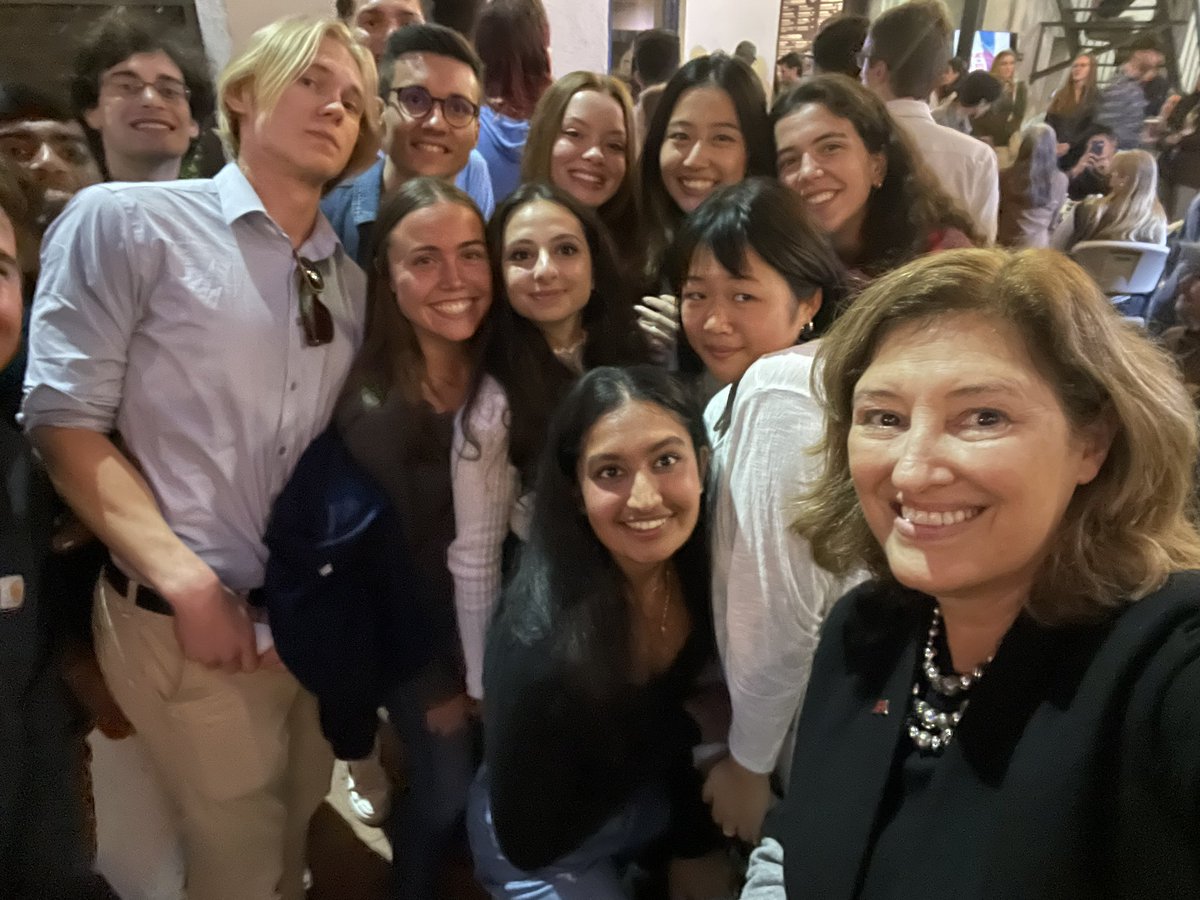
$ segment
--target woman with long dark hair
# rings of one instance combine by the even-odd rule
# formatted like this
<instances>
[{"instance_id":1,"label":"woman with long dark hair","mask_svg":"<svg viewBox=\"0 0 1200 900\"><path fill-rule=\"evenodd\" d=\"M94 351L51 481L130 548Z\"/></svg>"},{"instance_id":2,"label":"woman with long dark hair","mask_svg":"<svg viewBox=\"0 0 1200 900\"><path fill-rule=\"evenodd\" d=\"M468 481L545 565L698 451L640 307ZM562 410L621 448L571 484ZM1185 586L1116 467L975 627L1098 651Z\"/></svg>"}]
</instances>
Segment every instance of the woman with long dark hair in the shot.
<instances>
[{"instance_id":1,"label":"woman with long dark hair","mask_svg":"<svg viewBox=\"0 0 1200 900\"><path fill-rule=\"evenodd\" d=\"M781 98L772 109L779 181L797 192L816 226L828 236L845 266L872 278L928 252L972 245L978 239L971 221L927 171L876 95L844 75L825 75L809 79Z\"/></svg>"},{"instance_id":2,"label":"woman with long dark hair","mask_svg":"<svg viewBox=\"0 0 1200 900\"><path fill-rule=\"evenodd\" d=\"M773 179L754 178L717 191L686 219L672 250L685 339L716 382L726 385L709 403L704 415L713 439L713 600L715 631L732 703L729 755L712 768L704 790L714 818L727 834L755 841L772 796L771 774L786 784L787 738L803 697L807 671L825 613L846 585L814 564L807 543L790 531L791 501L797 486L815 478L814 459L804 451L820 434L824 415L810 388L814 342L843 307L845 271L828 242L811 221L797 195Z\"/></svg>"},{"instance_id":3,"label":"woman with long dark hair","mask_svg":"<svg viewBox=\"0 0 1200 900\"><path fill-rule=\"evenodd\" d=\"M468 821L477 877L494 897L627 899L620 869L656 842L660 860L670 860L671 897L727 896L730 876L703 803L691 751L703 735L684 707L699 673L711 656L703 486L709 446L701 412L689 393L662 369L642 365L625 370L605 366L586 374L566 397L550 425L539 465L532 531L489 637L486 668L485 761L473 788Z\"/></svg>"},{"instance_id":4,"label":"woman with long dark hair","mask_svg":"<svg viewBox=\"0 0 1200 900\"><path fill-rule=\"evenodd\" d=\"M466 650L467 684L472 696L481 698L483 644L488 621L499 597L504 545L510 533L522 538L527 534L529 498L548 421L555 406L582 372L599 365L644 362L648 353L635 325L632 304L611 243L595 213L558 188L540 182L522 186L498 207L487 227L496 297L494 328L487 345L484 366L486 374L469 396L457 421L452 463L457 534L449 549L449 567L454 576L459 625Z\"/></svg>"},{"instance_id":5,"label":"woman with long dark hair","mask_svg":"<svg viewBox=\"0 0 1200 900\"><path fill-rule=\"evenodd\" d=\"M641 159L641 204L648 282L653 287L661 282L663 257L684 217L718 187L739 181L748 175L768 175L774 172L773 142L762 83L743 61L719 53L690 60L668 81L648 127Z\"/></svg>"},{"instance_id":6,"label":"woman with long dark hair","mask_svg":"<svg viewBox=\"0 0 1200 900\"><path fill-rule=\"evenodd\" d=\"M1073 61L1063 84L1053 95L1045 116L1045 123L1055 130L1057 139L1056 152L1062 168L1067 169L1072 168L1082 152L1079 142L1084 139L1089 128L1094 125L1098 100L1096 59L1090 53L1080 53Z\"/></svg>"},{"instance_id":7,"label":"woman with long dark hair","mask_svg":"<svg viewBox=\"0 0 1200 900\"><path fill-rule=\"evenodd\" d=\"M334 418L350 456L386 492L425 587L426 613L437 639L430 663L414 678L399 686L388 703L389 719L404 741L408 788L394 797L392 813L384 827L397 852L393 855L393 888L396 897L433 897L437 873L465 804L466 790L476 765L474 727L464 681L463 650L455 628L455 595L445 556L456 531L450 464L454 418L480 373L484 343L492 310L492 284L482 216L467 194L439 179L424 177L406 181L382 207L375 228L369 280L369 308L363 346L353 366Z\"/></svg>"}]
</instances>

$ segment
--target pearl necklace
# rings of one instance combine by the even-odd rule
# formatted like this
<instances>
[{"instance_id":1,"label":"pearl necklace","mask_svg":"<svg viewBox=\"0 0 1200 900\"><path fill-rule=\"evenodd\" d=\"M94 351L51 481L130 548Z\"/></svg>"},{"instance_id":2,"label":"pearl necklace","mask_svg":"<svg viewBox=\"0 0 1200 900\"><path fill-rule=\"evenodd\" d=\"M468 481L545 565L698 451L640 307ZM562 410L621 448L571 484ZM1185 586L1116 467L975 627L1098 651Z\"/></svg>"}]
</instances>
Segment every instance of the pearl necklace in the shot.
<instances>
[{"instance_id":1,"label":"pearl necklace","mask_svg":"<svg viewBox=\"0 0 1200 900\"><path fill-rule=\"evenodd\" d=\"M967 695L971 687L981 679L988 664L993 660L991 656L969 674L961 675L953 674L943 675L936 663L936 643L941 624L940 608L935 606L923 657L922 670L928 691L933 693L932 702L921 699L923 691L920 676L914 683L912 689L912 708L906 720L908 734L918 751L931 751L938 755L952 740L954 732L966 710L969 702Z\"/></svg>"}]
</instances>

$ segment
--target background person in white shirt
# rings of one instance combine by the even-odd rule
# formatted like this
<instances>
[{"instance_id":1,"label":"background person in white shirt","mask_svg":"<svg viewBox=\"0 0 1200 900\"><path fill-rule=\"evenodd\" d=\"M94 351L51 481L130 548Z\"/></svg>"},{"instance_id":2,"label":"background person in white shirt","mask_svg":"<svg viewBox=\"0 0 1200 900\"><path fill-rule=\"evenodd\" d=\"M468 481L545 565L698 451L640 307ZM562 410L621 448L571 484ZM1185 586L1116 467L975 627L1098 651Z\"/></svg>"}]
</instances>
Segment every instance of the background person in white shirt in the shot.
<instances>
[{"instance_id":1,"label":"background person in white shirt","mask_svg":"<svg viewBox=\"0 0 1200 900\"><path fill-rule=\"evenodd\" d=\"M880 15L871 25L860 56L863 83L887 103L888 110L947 191L976 222L978 232L991 244L996 234L999 199L998 165L995 152L982 142L936 123L926 101L940 80L949 57L952 25L941 0L911 0Z\"/></svg>"}]
</instances>

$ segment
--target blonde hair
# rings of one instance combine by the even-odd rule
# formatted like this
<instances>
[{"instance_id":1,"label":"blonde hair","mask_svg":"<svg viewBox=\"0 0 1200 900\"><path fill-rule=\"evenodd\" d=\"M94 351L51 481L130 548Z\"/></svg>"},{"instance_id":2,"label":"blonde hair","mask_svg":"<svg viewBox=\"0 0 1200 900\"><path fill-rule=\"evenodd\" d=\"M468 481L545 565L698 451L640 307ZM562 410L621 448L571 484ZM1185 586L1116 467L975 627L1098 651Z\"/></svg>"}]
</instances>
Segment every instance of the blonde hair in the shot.
<instances>
[{"instance_id":1,"label":"blonde hair","mask_svg":"<svg viewBox=\"0 0 1200 900\"><path fill-rule=\"evenodd\" d=\"M363 108L358 137L345 170L333 179L332 183L351 173L367 168L375 161L381 138L380 112L374 98L377 92L377 73L370 52L355 40L349 28L339 20L293 15L269 24L254 33L248 47L227 65L218 81L219 132L229 154L236 159L240 151L240 121L229 102L232 97L249 89L260 115L269 115L284 92L314 60L322 40L329 38L346 47L362 76Z\"/></svg>"},{"instance_id":2,"label":"blonde hair","mask_svg":"<svg viewBox=\"0 0 1200 900\"><path fill-rule=\"evenodd\" d=\"M1111 169L1112 173L1121 175L1125 180L1123 184L1112 189L1106 196L1089 200L1080 205L1076 218L1075 241L1098 240L1135 241L1162 244L1166 241L1167 222L1165 213L1157 198L1157 163L1150 154L1142 150L1120 151L1114 156Z\"/></svg>"},{"instance_id":3,"label":"blonde hair","mask_svg":"<svg viewBox=\"0 0 1200 900\"><path fill-rule=\"evenodd\" d=\"M1169 355L1122 320L1082 268L1058 252L1043 250L968 249L925 256L876 280L843 314L820 344L819 386L825 402L825 432L819 448L825 463L823 475L801 503L794 528L810 542L817 564L843 575L865 563L878 578L892 581L886 555L867 525L851 480L847 444L852 421L852 392L886 336L900 326L963 314L977 314L1006 323L1020 335L1035 365L1057 396L1068 421L1076 431L1107 420L1115 431L1110 450L1095 480L1076 489L1039 570L1026 608L1036 619L1051 624L1088 621L1157 589L1171 572L1200 566L1200 536L1192 521L1193 468L1199 446L1195 410Z\"/></svg>"}]
</instances>

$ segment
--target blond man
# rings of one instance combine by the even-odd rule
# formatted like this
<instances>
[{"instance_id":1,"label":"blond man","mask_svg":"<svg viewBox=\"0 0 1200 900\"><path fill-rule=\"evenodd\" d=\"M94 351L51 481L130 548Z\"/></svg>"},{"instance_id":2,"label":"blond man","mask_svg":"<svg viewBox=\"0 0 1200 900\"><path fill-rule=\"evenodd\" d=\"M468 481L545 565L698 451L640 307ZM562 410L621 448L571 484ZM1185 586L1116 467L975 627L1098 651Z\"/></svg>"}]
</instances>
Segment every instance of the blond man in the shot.
<instances>
[{"instance_id":1,"label":"blond man","mask_svg":"<svg viewBox=\"0 0 1200 900\"><path fill-rule=\"evenodd\" d=\"M361 335L365 291L362 274L344 253L317 205L324 187L373 161L378 145L375 70L369 54L339 22L296 18L268 25L224 72L219 85L221 130L234 161L209 181L102 185L80 194L47 235L32 328L23 421L62 496L109 547L115 562L97 584L94 628L101 667L117 701L142 736L180 815L189 900L299 900L303 897L304 843L309 819L329 787L331 757L318 726L315 701L278 662L255 602L265 559L262 537L271 504L309 441L324 428Z\"/></svg>"}]
</instances>

